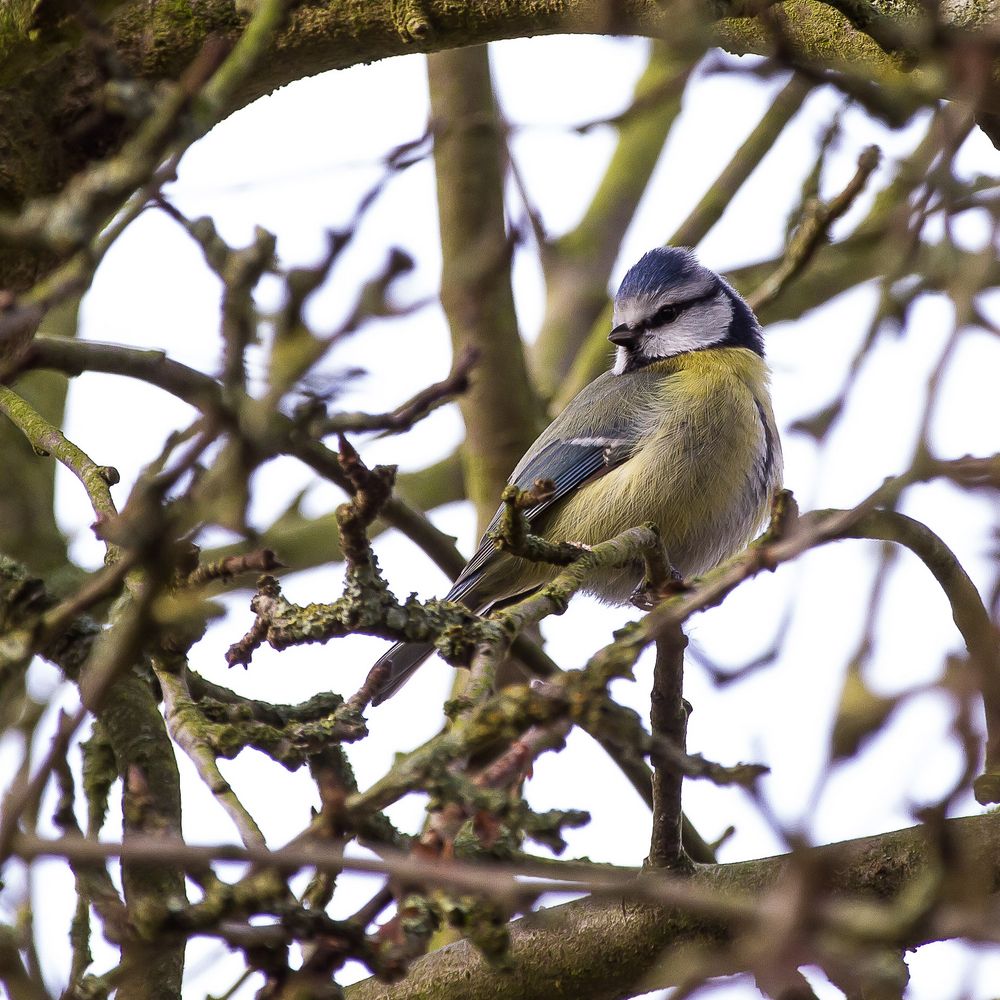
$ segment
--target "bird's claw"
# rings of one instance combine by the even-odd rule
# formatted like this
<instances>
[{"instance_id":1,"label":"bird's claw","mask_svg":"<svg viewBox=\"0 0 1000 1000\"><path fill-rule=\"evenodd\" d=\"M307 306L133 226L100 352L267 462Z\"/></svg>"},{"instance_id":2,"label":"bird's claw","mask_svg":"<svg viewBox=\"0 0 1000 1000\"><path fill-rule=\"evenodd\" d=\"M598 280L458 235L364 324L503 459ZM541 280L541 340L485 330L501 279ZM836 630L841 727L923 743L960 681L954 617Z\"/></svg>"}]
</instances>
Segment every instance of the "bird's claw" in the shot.
<instances>
[{"instance_id":1,"label":"bird's claw","mask_svg":"<svg viewBox=\"0 0 1000 1000\"><path fill-rule=\"evenodd\" d=\"M671 567L669 579L655 585L645 580L635 589L629 599L631 604L642 611L650 611L660 603L683 589L683 577Z\"/></svg>"},{"instance_id":2,"label":"bird's claw","mask_svg":"<svg viewBox=\"0 0 1000 1000\"><path fill-rule=\"evenodd\" d=\"M634 590L629 599L631 604L642 611L651 611L658 602L653 594L651 589L647 588L645 584L642 584Z\"/></svg>"}]
</instances>

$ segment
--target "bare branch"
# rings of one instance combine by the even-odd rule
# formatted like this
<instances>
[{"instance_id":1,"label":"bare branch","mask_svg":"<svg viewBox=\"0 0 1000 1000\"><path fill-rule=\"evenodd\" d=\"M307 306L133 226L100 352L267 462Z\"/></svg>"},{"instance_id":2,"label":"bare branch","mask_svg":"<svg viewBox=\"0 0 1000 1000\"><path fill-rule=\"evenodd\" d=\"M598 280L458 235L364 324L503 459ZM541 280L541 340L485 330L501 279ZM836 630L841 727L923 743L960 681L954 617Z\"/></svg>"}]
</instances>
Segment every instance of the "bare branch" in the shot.
<instances>
[{"instance_id":1,"label":"bare branch","mask_svg":"<svg viewBox=\"0 0 1000 1000\"><path fill-rule=\"evenodd\" d=\"M776 271L748 297L748 302L755 311L762 309L778 297L786 285L805 268L818 248L829 236L830 228L850 207L864 188L869 178L878 165L881 155L877 147L868 147L860 156L855 174L842 191L827 203L816 201L805 206L803 219L788 245L784 259Z\"/></svg>"}]
</instances>

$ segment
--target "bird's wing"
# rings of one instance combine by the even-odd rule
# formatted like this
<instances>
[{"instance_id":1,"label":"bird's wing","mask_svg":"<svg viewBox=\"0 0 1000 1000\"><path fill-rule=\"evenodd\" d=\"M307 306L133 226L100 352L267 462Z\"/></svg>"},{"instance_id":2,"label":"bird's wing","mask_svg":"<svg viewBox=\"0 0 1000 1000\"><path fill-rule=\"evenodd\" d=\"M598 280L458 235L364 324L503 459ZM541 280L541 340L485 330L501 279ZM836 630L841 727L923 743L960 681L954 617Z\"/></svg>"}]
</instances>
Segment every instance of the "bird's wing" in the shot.
<instances>
[{"instance_id":1,"label":"bird's wing","mask_svg":"<svg viewBox=\"0 0 1000 1000\"><path fill-rule=\"evenodd\" d=\"M533 525L541 515L553 505L588 482L605 474L628 459L635 449L631 439L608 436L595 436L551 441L526 463L517 469L510 482L522 489L527 489L540 479L551 480L555 487L553 493L524 512L529 524ZM496 546L488 534L499 525L503 511L502 505L494 515L477 550L453 585L446 599L459 601L472 589L495 554Z\"/></svg>"}]
</instances>

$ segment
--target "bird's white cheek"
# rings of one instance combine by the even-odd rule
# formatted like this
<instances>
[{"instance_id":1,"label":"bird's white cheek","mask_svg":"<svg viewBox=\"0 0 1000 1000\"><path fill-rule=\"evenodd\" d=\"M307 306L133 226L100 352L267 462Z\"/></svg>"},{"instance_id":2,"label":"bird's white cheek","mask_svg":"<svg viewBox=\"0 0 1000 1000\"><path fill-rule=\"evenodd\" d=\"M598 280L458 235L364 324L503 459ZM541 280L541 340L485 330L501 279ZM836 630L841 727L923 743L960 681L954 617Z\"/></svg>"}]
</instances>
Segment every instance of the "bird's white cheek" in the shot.
<instances>
[{"instance_id":1,"label":"bird's white cheek","mask_svg":"<svg viewBox=\"0 0 1000 1000\"><path fill-rule=\"evenodd\" d=\"M625 347L619 346L616 350L614 365L612 370L615 375L621 375L626 369L629 358L629 353Z\"/></svg>"},{"instance_id":2,"label":"bird's white cheek","mask_svg":"<svg viewBox=\"0 0 1000 1000\"><path fill-rule=\"evenodd\" d=\"M694 315L688 315L673 324L664 327L654 335L649 346L650 353L656 357L669 357L706 347L714 338L712 328L704 326Z\"/></svg>"},{"instance_id":3,"label":"bird's white cheek","mask_svg":"<svg viewBox=\"0 0 1000 1000\"><path fill-rule=\"evenodd\" d=\"M717 298L710 303L692 308L683 314L676 322L662 326L651 335L650 342L644 349L653 357L670 357L691 351L707 348L725 339L732 316L732 307L728 299Z\"/></svg>"}]
</instances>

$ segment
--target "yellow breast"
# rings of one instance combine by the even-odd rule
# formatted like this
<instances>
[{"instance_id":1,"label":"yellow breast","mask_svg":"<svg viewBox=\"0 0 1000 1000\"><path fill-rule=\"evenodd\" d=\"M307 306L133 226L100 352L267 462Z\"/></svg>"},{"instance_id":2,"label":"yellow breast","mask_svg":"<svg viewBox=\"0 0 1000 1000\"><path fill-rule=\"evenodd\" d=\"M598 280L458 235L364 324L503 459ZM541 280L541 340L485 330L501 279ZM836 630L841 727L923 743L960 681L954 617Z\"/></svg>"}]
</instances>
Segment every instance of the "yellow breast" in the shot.
<instances>
[{"instance_id":1,"label":"yellow breast","mask_svg":"<svg viewBox=\"0 0 1000 1000\"><path fill-rule=\"evenodd\" d=\"M766 365L756 353L740 348L718 348L684 354L650 366L658 376L654 398L647 407L641 447L627 462L581 489L556 511L545 532L548 537L594 544L645 521L653 521L660 529L673 566L684 575L702 573L744 546L759 531L781 476L780 451L768 394ZM625 599L619 594L607 594L609 600Z\"/></svg>"}]
</instances>

